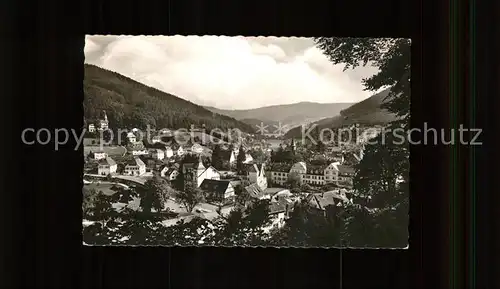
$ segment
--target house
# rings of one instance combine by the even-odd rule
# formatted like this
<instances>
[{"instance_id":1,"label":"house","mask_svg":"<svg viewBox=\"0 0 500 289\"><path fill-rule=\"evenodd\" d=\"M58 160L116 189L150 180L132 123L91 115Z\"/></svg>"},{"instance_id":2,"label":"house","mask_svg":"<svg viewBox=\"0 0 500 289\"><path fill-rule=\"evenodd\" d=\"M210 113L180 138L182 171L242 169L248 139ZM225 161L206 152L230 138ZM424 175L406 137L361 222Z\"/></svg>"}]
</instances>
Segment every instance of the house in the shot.
<instances>
[{"instance_id":1,"label":"house","mask_svg":"<svg viewBox=\"0 0 500 289\"><path fill-rule=\"evenodd\" d=\"M142 175L146 172L146 166L144 162L139 158L135 157L131 160L127 161L124 171L126 175L133 175L137 176Z\"/></svg>"},{"instance_id":2,"label":"house","mask_svg":"<svg viewBox=\"0 0 500 289\"><path fill-rule=\"evenodd\" d=\"M268 196L271 201L272 202L276 202L280 200L280 199L284 199L293 197L293 195L290 191L290 190L283 188L268 188L264 190L264 194Z\"/></svg>"},{"instance_id":3,"label":"house","mask_svg":"<svg viewBox=\"0 0 500 289\"><path fill-rule=\"evenodd\" d=\"M188 163L183 165L183 172L186 180L195 182L194 183L198 186L196 187L200 187L202 182L207 179L212 180L220 180L220 173L216 169L211 166L207 168L203 165L203 163L200 157L198 164L196 165L192 163Z\"/></svg>"},{"instance_id":4,"label":"house","mask_svg":"<svg viewBox=\"0 0 500 289\"><path fill-rule=\"evenodd\" d=\"M90 133L94 133L96 130L95 125L93 124L89 124L88 126L88 130Z\"/></svg>"},{"instance_id":5,"label":"house","mask_svg":"<svg viewBox=\"0 0 500 289\"><path fill-rule=\"evenodd\" d=\"M214 200L217 202L222 202L228 200L235 197L235 193L234 188L229 180L224 180L204 179L200 186L200 190L201 189L209 194L209 199Z\"/></svg>"},{"instance_id":6,"label":"house","mask_svg":"<svg viewBox=\"0 0 500 289\"><path fill-rule=\"evenodd\" d=\"M182 146L177 144L173 144L175 145L172 145L172 149L174 154L178 156L183 156L186 152L185 148Z\"/></svg>"},{"instance_id":7,"label":"house","mask_svg":"<svg viewBox=\"0 0 500 289\"><path fill-rule=\"evenodd\" d=\"M338 165L338 173L337 184L340 186L352 187L353 185L353 181L355 173L355 172L354 168L349 166L343 165Z\"/></svg>"},{"instance_id":8,"label":"house","mask_svg":"<svg viewBox=\"0 0 500 289\"><path fill-rule=\"evenodd\" d=\"M191 151L194 153L200 154L204 151L204 147L201 145L197 143L196 143L191 146Z\"/></svg>"},{"instance_id":9,"label":"house","mask_svg":"<svg viewBox=\"0 0 500 289\"><path fill-rule=\"evenodd\" d=\"M93 155L93 159L98 160L104 159L108 157L107 153L103 152L104 151L100 151L98 152L94 152Z\"/></svg>"},{"instance_id":10,"label":"house","mask_svg":"<svg viewBox=\"0 0 500 289\"><path fill-rule=\"evenodd\" d=\"M165 158L165 154L163 150L159 149L152 149L151 151L150 149L150 154L152 158L160 160L163 160Z\"/></svg>"},{"instance_id":11,"label":"house","mask_svg":"<svg viewBox=\"0 0 500 289\"><path fill-rule=\"evenodd\" d=\"M174 152L172 148L170 146L166 146L165 149L164 154L166 158L170 158L174 156Z\"/></svg>"},{"instance_id":12,"label":"house","mask_svg":"<svg viewBox=\"0 0 500 289\"><path fill-rule=\"evenodd\" d=\"M156 135L158 136L153 136L151 142L151 143L155 144L153 143L158 143L162 141L161 139L161 135Z\"/></svg>"},{"instance_id":13,"label":"house","mask_svg":"<svg viewBox=\"0 0 500 289\"><path fill-rule=\"evenodd\" d=\"M300 177L301 184L320 185L324 185L326 182L325 171L328 166L326 165L311 165L307 166L307 173L301 174Z\"/></svg>"},{"instance_id":14,"label":"house","mask_svg":"<svg viewBox=\"0 0 500 289\"><path fill-rule=\"evenodd\" d=\"M100 159L98 165L98 174L101 175L106 175L114 173L116 173L117 167L117 165L115 161L109 157L104 158L106 159Z\"/></svg>"},{"instance_id":15,"label":"house","mask_svg":"<svg viewBox=\"0 0 500 289\"><path fill-rule=\"evenodd\" d=\"M325 216L326 210L328 206L336 206L338 207L347 205L351 203L349 199L343 194L339 191L327 191L329 192L309 194L306 198L307 203L314 213L315 212Z\"/></svg>"},{"instance_id":16,"label":"house","mask_svg":"<svg viewBox=\"0 0 500 289\"><path fill-rule=\"evenodd\" d=\"M248 181L252 184L256 184L261 188L259 189L264 190L268 187L266 174L264 169L265 165L266 164L254 164L252 165L248 165L247 168L247 175Z\"/></svg>"},{"instance_id":17,"label":"house","mask_svg":"<svg viewBox=\"0 0 500 289\"><path fill-rule=\"evenodd\" d=\"M179 173L179 171L174 167L169 167L171 168L165 167L165 169L161 171L161 176L165 178L170 181L172 181L176 179Z\"/></svg>"},{"instance_id":18,"label":"house","mask_svg":"<svg viewBox=\"0 0 500 289\"><path fill-rule=\"evenodd\" d=\"M137 140L136 135L132 132L128 132L127 135L128 142L133 144L137 142Z\"/></svg>"},{"instance_id":19,"label":"house","mask_svg":"<svg viewBox=\"0 0 500 289\"><path fill-rule=\"evenodd\" d=\"M268 176L271 181L275 184L283 185L287 182L288 178L288 175L292 166L286 163L271 163L268 172Z\"/></svg>"},{"instance_id":20,"label":"house","mask_svg":"<svg viewBox=\"0 0 500 289\"><path fill-rule=\"evenodd\" d=\"M296 162L291 168L289 172L290 173L295 173L300 175L301 174L306 174L307 170L307 167L305 162Z\"/></svg>"},{"instance_id":21,"label":"house","mask_svg":"<svg viewBox=\"0 0 500 289\"><path fill-rule=\"evenodd\" d=\"M338 167L339 163L337 162L333 162L335 163L330 163L324 170L324 177L325 183L332 183L337 181L338 177Z\"/></svg>"},{"instance_id":22,"label":"house","mask_svg":"<svg viewBox=\"0 0 500 289\"><path fill-rule=\"evenodd\" d=\"M265 199L270 199L270 196L265 194L264 190L263 190L255 183L252 184L244 188L245 192L249 194L249 196L253 198L254 199L262 200Z\"/></svg>"},{"instance_id":23,"label":"house","mask_svg":"<svg viewBox=\"0 0 500 289\"><path fill-rule=\"evenodd\" d=\"M337 183L338 171L339 171L338 167L341 163L336 162L325 165L308 165L304 162L298 162L292 165L287 175L283 170L287 168L285 166L279 171L275 171L271 173L271 177L273 181L278 184L284 184L287 180L288 175L293 173L299 175L300 184L321 185L328 183Z\"/></svg>"}]
</instances>

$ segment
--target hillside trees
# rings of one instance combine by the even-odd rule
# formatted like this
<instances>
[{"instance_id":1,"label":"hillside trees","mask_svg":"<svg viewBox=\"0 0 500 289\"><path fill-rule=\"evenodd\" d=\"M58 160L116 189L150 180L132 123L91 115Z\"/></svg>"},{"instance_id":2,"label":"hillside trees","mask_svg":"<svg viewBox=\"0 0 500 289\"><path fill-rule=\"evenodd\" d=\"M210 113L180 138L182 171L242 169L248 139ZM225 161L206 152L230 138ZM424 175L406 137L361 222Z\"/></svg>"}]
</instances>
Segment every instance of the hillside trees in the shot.
<instances>
[{"instance_id":1,"label":"hillside trees","mask_svg":"<svg viewBox=\"0 0 500 289\"><path fill-rule=\"evenodd\" d=\"M409 147L406 138L399 144L392 134L386 136L385 144L380 140L374 144L370 144L366 146L365 156L357 167L357 173L354 186L357 191L372 197L365 202L367 206L382 209L382 213L373 216L377 221L377 234L371 234L382 238L386 236L384 243L389 246L405 246L407 242L408 231L407 226L408 205L409 193L407 184L409 180ZM411 43L410 39L362 38L326 38L322 37L315 39L318 45L334 64L345 63L345 69L352 68L370 63L379 68L379 72L363 81L366 90L374 91L386 87L392 87L382 107L401 118L390 123L389 127L393 129L399 128L405 130L409 128L410 108L410 57ZM356 220L352 220L351 224L356 224Z\"/></svg>"},{"instance_id":2,"label":"hillside trees","mask_svg":"<svg viewBox=\"0 0 500 289\"><path fill-rule=\"evenodd\" d=\"M135 127L144 129L149 125L153 127L167 127L175 129L188 128L193 124L199 126L204 124L209 131L215 128L224 129L236 128L246 132L254 132L253 127L229 117L213 113L201 107L183 99L139 83L122 75L91 65L85 64L84 93L84 115L86 119L100 119L102 110L106 111L111 126L116 128L130 128Z\"/></svg>"}]
</instances>

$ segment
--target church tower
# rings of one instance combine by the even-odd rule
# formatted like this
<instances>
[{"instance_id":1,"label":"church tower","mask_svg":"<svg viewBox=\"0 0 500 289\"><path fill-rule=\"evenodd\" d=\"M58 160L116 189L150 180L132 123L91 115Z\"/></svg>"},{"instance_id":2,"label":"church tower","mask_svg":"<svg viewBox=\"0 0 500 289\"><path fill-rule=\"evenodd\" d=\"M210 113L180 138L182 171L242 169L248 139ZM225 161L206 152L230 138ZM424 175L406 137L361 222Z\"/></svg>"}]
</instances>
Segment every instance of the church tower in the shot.
<instances>
[{"instance_id":1,"label":"church tower","mask_svg":"<svg viewBox=\"0 0 500 289\"><path fill-rule=\"evenodd\" d=\"M107 130L109 126L108 124L108 120L105 110L103 110L104 118L104 119L100 121L100 130Z\"/></svg>"}]
</instances>

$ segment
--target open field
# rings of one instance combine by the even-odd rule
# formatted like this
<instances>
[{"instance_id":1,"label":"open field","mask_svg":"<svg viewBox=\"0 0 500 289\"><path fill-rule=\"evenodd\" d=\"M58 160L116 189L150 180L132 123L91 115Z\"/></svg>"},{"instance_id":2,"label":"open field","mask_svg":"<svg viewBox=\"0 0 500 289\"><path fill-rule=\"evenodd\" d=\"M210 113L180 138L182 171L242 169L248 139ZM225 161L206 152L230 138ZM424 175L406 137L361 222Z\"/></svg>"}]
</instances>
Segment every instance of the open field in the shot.
<instances>
[{"instance_id":1,"label":"open field","mask_svg":"<svg viewBox=\"0 0 500 289\"><path fill-rule=\"evenodd\" d=\"M102 151L106 152L109 156L121 156L126 153L126 149L124 147L118 146L102 146ZM101 146L96 145L98 146L84 146L84 155L88 155L90 151L95 152L101 151Z\"/></svg>"},{"instance_id":2,"label":"open field","mask_svg":"<svg viewBox=\"0 0 500 289\"><path fill-rule=\"evenodd\" d=\"M116 193L117 192L112 189L110 189L114 186L118 186L118 185L111 183L93 183L89 184L86 184L82 187L85 189L90 189L88 190L95 189L98 191L102 191L104 195L110 196Z\"/></svg>"}]
</instances>

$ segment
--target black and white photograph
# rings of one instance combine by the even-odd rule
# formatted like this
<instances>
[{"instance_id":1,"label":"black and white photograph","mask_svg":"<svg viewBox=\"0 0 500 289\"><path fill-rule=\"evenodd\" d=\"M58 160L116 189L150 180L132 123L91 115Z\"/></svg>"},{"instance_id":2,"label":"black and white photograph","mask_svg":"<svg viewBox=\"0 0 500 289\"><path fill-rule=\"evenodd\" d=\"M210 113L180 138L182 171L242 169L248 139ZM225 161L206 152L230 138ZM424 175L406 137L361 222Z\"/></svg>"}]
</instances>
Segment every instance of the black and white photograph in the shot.
<instances>
[{"instance_id":1,"label":"black and white photograph","mask_svg":"<svg viewBox=\"0 0 500 289\"><path fill-rule=\"evenodd\" d=\"M82 210L83 244L91 246L181 246L343 248L408 248L410 145L409 129L410 113L410 39L382 38L200 36L139 36L87 35L85 40L84 89L84 129L78 144L83 153L84 162Z\"/></svg>"}]
</instances>

